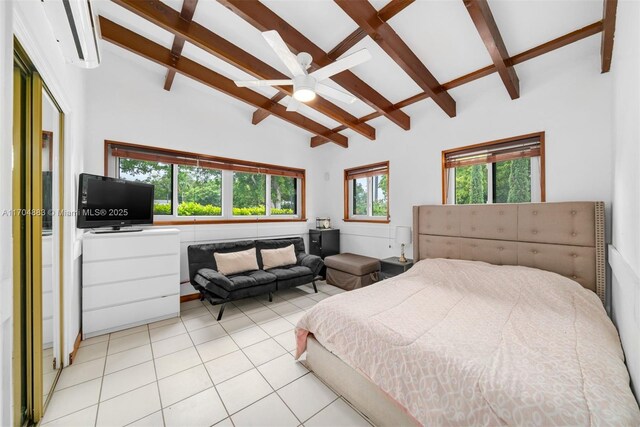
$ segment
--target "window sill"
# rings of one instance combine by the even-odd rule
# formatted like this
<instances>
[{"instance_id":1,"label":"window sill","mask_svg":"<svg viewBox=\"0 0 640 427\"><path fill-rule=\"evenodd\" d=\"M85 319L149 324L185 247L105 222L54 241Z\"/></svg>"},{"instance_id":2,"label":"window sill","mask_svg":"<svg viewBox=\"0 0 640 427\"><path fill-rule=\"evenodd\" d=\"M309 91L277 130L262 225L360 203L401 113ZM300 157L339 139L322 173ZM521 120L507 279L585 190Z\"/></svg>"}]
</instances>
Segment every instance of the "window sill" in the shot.
<instances>
[{"instance_id":1,"label":"window sill","mask_svg":"<svg viewBox=\"0 0 640 427\"><path fill-rule=\"evenodd\" d=\"M388 224L390 223L390 219L360 219L348 218L344 218L343 221L346 222L352 222L371 223Z\"/></svg>"},{"instance_id":2,"label":"window sill","mask_svg":"<svg viewBox=\"0 0 640 427\"><path fill-rule=\"evenodd\" d=\"M307 218L254 218L242 219L195 219L183 220L158 220L153 222L153 225L161 226L172 225L201 225L224 224L237 224L248 223L252 224L259 223L271 223L294 222L307 222Z\"/></svg>"}]
</instances>

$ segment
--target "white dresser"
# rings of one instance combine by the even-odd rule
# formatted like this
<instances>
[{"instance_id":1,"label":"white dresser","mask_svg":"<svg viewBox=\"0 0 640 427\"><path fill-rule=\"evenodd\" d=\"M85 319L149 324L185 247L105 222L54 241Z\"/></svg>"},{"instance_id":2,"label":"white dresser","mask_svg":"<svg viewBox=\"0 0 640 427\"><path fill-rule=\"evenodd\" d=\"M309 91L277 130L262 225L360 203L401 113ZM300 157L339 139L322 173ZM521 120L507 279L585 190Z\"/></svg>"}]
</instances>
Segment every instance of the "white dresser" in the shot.
<instances>
[{"instance_id":1,"label":"white dresser","mask_svg":"<svg viewBox=\"0 0 640 427\"><path fill-rule=\"evenodd\" d=\"M148 229L137 232L107 233L96 234L87 232L83 237L82 325L83 339L167 318L179 316L180 304L180 248L179 229Z\"/></svg>"}]
</instances>

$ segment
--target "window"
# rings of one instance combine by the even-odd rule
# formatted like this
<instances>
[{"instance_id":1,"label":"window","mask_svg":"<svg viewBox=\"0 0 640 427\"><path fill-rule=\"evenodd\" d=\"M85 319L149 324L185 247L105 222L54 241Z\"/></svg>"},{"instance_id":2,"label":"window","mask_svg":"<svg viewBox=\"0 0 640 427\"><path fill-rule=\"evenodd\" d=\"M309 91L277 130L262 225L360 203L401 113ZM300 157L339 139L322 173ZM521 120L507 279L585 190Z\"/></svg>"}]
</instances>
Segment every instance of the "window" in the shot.
<instances>
[{"instance_id":1,"label":"window","mask_svg":"<svg viewBox=\"0 0 640 427\"><path fill-rule=\"evenodd\" d=\"M266 175L262 174L255 174L234 172L233 177L233 216L266 215Z\"/></svg>"},{"instance_id":2,"label":"window","mask_svg":"<svg viewBox=\"0 0 640 427\"><path fill-rule=\"evenodd\" d=\"M151 161L123 158L118 163L118 177L127 180L147 183L154 185L154 215L167 215L171 213L173 204L172 191L172 168L170 164Z\"/></svg>"},{"instance_id":3,"label":"window","mask_svg":"<svg viewBox=\"0 0 640 427\"><path fill-rule=\"evenodd\" d=\"M279 176L271 176L271 215L296 215L298 202L297 199L297 178L293 177Z\"/></svg>"},{"instance_id":4,"label":"window","mask_svg":"<svg viewBox=\"0 0 640 427\"><path fill-rule=\"evenodd\" d=\"M459 167L454 169L455 173L455 204L469 204L486 203L488 194L487 165L472 165Z\"/></svg>"},{"instance_id":5,"label":"window","mask_svg":"<svg viewBox=\"0 0 640 427\"><path fill-rule=\"evenodd\" d=\"M389 206L388 193L389 161L370 165L344 170L345 200L345 213L344 217L345 221L366 221L389 222Z\"/></svg>"},{"instance_id":6,"label":"window","mask_svg":"<svg viewBox=\"0 0 640 427\"><path fill-rule=\"evenodd\" d=\"M222 216L222 171L194 166L178 165L178 205L177 212L178 216Z\"/></svg>"},{"instance_id":7,"label":"window","mask_svg":"<svg viewBox=\"0 0 640 427\"><path fill-rule=\"evenodd\" d=\"M544 132L450 150L443 151L443 203L467 204L498 203L519 203L545 201L544 176Z\"/></svg>"},{"instance_id":8,"label":"window","mask_svg":"<svg viewBox=\"0 0 640 427\"><path fill-rule=\"evenodd\" d=\"M155 208L156 222L168 221L172 223L260 221L287 221L304 220L305 208L304 204L305 170L216 157L116 142L105 141L105 174L129 180L141 181L155 185Z\"/></svg>"}]
</instances>

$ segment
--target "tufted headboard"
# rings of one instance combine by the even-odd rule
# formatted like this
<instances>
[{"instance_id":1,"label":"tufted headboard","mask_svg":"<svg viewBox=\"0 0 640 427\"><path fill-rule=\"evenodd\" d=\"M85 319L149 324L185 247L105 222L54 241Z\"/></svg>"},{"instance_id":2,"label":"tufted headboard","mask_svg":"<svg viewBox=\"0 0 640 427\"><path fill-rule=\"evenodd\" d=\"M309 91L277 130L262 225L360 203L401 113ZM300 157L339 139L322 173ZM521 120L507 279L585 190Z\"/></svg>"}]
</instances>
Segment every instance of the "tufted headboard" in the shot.
<instances>
[{"instance_id":1,"label":"tufted headboard","mask_svg":"<svg viewBox=\"0 0 640 427\"><path fill-rule=\"evenodd\" d=\"M555 272L576 281L586 288L595 292L605 303L604 202L560 202L555 203L502 204L488 205L426 205L413 207L413 247L415 260L430 258L446 258L482 261L498 265L520 265Z\"/></svg>"}]
</instances>

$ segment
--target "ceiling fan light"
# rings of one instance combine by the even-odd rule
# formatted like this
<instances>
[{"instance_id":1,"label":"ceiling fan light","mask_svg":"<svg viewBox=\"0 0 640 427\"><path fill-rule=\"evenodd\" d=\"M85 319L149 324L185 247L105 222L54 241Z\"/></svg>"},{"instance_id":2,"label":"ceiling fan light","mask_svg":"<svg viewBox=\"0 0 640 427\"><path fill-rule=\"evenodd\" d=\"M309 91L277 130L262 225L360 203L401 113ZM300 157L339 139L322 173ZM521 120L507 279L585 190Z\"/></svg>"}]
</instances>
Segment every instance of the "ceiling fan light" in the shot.
<instances>
[{"instance_id":1,"label":"ceiling fan light","mask_svg":"<svg viewBox=\"0 0 640 427\"><path fill-rule=\"evenodd\" d=\"M316 94L312 89L308 88L297 88L294 93L293 96L296 100L303 102L308 102L313 100L316 96Z\"/></svg>"}]
</instances>

